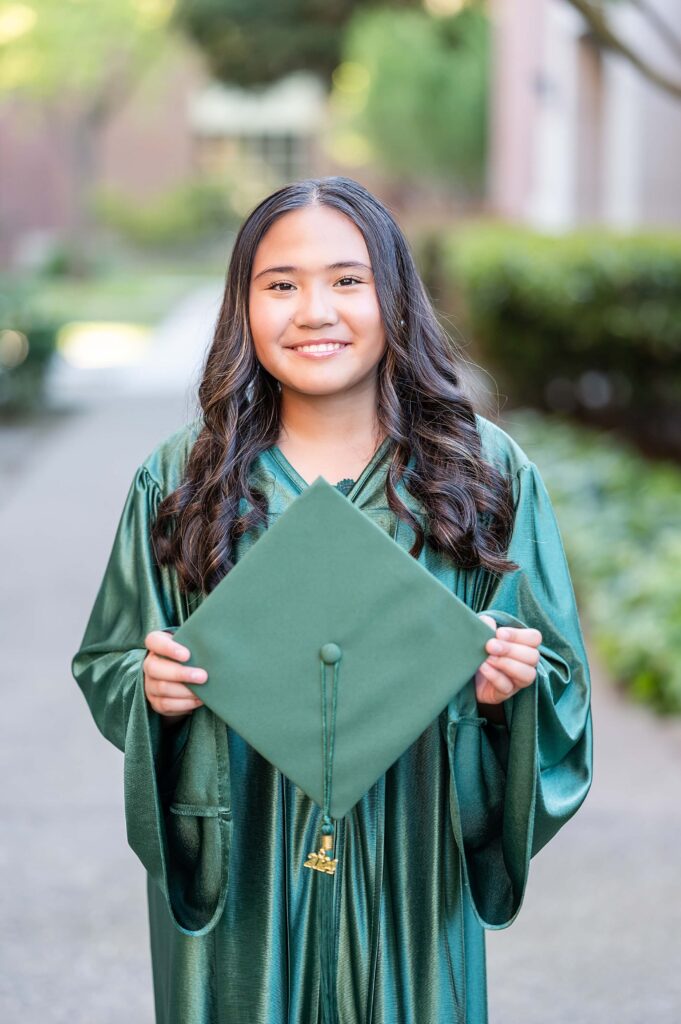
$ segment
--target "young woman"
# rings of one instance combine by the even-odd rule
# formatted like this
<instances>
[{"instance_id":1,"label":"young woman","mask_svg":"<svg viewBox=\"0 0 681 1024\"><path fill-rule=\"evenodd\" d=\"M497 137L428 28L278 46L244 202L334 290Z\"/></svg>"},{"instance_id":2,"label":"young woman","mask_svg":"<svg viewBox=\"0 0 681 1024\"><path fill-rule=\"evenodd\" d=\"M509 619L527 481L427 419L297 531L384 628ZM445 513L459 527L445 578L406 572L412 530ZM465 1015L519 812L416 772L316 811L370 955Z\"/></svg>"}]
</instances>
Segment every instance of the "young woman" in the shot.
<instances>
[{"instance_id":1,"label":"young woman","mask_svg":"<svg viewBox=\"0 0 681 1024\"><path fill-rule=\"evenodd\" d=\"M460 385L456 351L436 319L404 238L388 210L359 183L341 176L288 184L263 200L244 222L234 244L221 311L199 390L201 416L154 448L133 478L104 577L72 670L104 735L125 753L125 797L128 840L147 870L156 1018L162 1024L484 1024L487 1018L484 930L510 926L522 903L531 859L580 807L590 787L592 746L589 671L569 572L551 503L536 466L506 432L476 412ZM485 662L444 711L343 820L343 869L334 879L336 950L333 978L320 985L318 878L302 864L319 831L319 808L183 685L204 680L207 673L182 665L189 653L171 635L287 506L320 474L386 530L399 523L399 543L495 629Z\"/></svg>"}]
</instances>

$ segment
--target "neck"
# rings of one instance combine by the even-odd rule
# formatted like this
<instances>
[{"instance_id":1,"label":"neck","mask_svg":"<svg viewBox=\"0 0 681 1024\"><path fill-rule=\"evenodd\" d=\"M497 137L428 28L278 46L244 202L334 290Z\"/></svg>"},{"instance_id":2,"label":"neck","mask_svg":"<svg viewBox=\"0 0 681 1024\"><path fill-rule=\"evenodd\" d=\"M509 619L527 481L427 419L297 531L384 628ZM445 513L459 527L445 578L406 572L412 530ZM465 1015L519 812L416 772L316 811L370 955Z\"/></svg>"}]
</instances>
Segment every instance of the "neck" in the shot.
<instances>
[{"instance_id":1,"label":"neck","mask_svg":"<svg viewBox=\"0 0 681 1024\"><path fill-rule=\"evenodd\" d=\"M375 385L358 394L345 394L320 396L303 394L282 386L281 399L281 429L278 443L304 447L310 451L326 451L351 448L372 453L380 445L384 435L377 418Z\"/></svg>"}]
</instances>

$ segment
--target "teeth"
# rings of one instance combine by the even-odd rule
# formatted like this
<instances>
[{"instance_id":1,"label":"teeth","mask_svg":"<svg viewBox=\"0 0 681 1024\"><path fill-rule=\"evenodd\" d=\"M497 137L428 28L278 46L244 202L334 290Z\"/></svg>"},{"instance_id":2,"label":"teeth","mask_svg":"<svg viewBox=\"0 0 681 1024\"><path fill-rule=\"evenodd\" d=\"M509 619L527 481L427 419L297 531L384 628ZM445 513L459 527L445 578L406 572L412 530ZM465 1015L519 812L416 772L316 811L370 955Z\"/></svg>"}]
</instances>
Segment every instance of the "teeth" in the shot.
<instances>
[{"instance_id":1,"label":"teeth","mask_svg":"<svg viewBox=\"0 0 681 1024\"><path fill-rule=\"evenodd\" d=\"M345 347L345 345L340 343L325 343L323 344L314 344L301 346L297 346L297 351L310 352L324 352L338 350Z\"/></svg>"}]
</instances>

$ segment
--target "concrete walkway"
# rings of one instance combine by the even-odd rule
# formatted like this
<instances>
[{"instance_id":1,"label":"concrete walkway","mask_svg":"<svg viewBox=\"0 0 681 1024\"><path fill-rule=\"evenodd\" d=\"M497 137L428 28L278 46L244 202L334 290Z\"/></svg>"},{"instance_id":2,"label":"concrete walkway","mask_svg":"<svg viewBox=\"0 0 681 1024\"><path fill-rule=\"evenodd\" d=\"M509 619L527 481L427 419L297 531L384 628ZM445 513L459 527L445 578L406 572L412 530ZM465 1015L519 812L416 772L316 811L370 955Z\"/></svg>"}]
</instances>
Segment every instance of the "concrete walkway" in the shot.
<instances>
[{"instance_id":1,"label":"concrete walkway","mask_svg":"<svg viewBox=\"0 0 681 1024\"><path fill-rule=\"evenodd\" d=\"M677 1024L681 1019L681 804L681 720L663 721L618 695L591 654L594 737L594 783L580 811L533 860L525 900L515 924L503 931L487 933L490 1024Z\"/></svg>"},{"instance_id":2,"label":"concrete walkway","mask_svg":"<svg viewBox=\"0 0 681 1024\"><path fill-rule=\"evenodd\" d=\"M70 660L78 648L109 553L122 505L134 471L156 442L183 422L186 404L175 398L122 400L72 416L54 432L47 430L35 442L24 474L12 478L11 493L4 492L0 507L3 578L0 612L3 639L5 708L0 729L0 802L2 817L0 912L3 936L0 946L0 1020L13 1024L145 1024L153 1019L144 873L126 843L122 798L122 755L100 736L70 672Z\"/></svg>"},{"instance_id":3,"label":"concrete walkway","mask_svg":"<svg viewBox=\"0 0 681 1024\"><path fill-rule=\"evenodd\" d=\"M169 391L164 395L122 397L86 408L33 436L23 458L12 460L11 488L3 475L0 507L3 577L1 616L4 654L5 704L0 737L0 802L2 806L0 1020L28 1024L151 1024L153 1017L143 870L126 844L122 798L122 755L99 735L69 670L107 560L123 501L135 469L157 442L184 423L194 403ZM681 1017L681 871L680 730L617 698L594 664L595 782L582 810L534 860L524 907L512 928L488 934L490 1024L677 1024Z\"/></svg>"},{"instance_id":4,"label":"concrete walkway","mask_svg":"<svg viewBox=\"0 0 681 1024\"><path fill-rule=\"evenodd\" d=\"M185 295L170 311L167 316L153 331L150 342L138 361L125 365L86 369L69 365L58 353L52 361L48 382L52 406L60 408L77 407L94 407L116 396L167 396L171 399L193 387L194 393L201 377L203 358L211 342L222 299L223 281L209 281Z\"/></svg>"}]
</instances>

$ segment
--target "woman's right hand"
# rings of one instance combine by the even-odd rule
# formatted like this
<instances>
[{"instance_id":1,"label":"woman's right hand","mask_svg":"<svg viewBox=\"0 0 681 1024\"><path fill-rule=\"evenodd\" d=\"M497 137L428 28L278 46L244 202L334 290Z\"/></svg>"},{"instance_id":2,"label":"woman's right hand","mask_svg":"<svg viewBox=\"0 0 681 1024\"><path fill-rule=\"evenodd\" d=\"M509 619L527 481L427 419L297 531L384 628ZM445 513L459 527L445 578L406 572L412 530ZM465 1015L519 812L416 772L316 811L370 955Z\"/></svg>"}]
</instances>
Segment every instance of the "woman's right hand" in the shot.
<instances>
[{"instance_id":1,"label":"woman's right hand","mask_svg":"<svg viewBox=\"0 0 681 1024\"><path fill-rule=\"evenodd\" d=\"M200 683L207 681L207 674L204 669L178 664L191 656L187 648L175 642L171 634L162 630L154 630L145 637L145 645L148 651L143 663L145 695L151 707L167 721L175 721L189 714L203 703L183 682Z\"/></svg>"}]
</instances>

